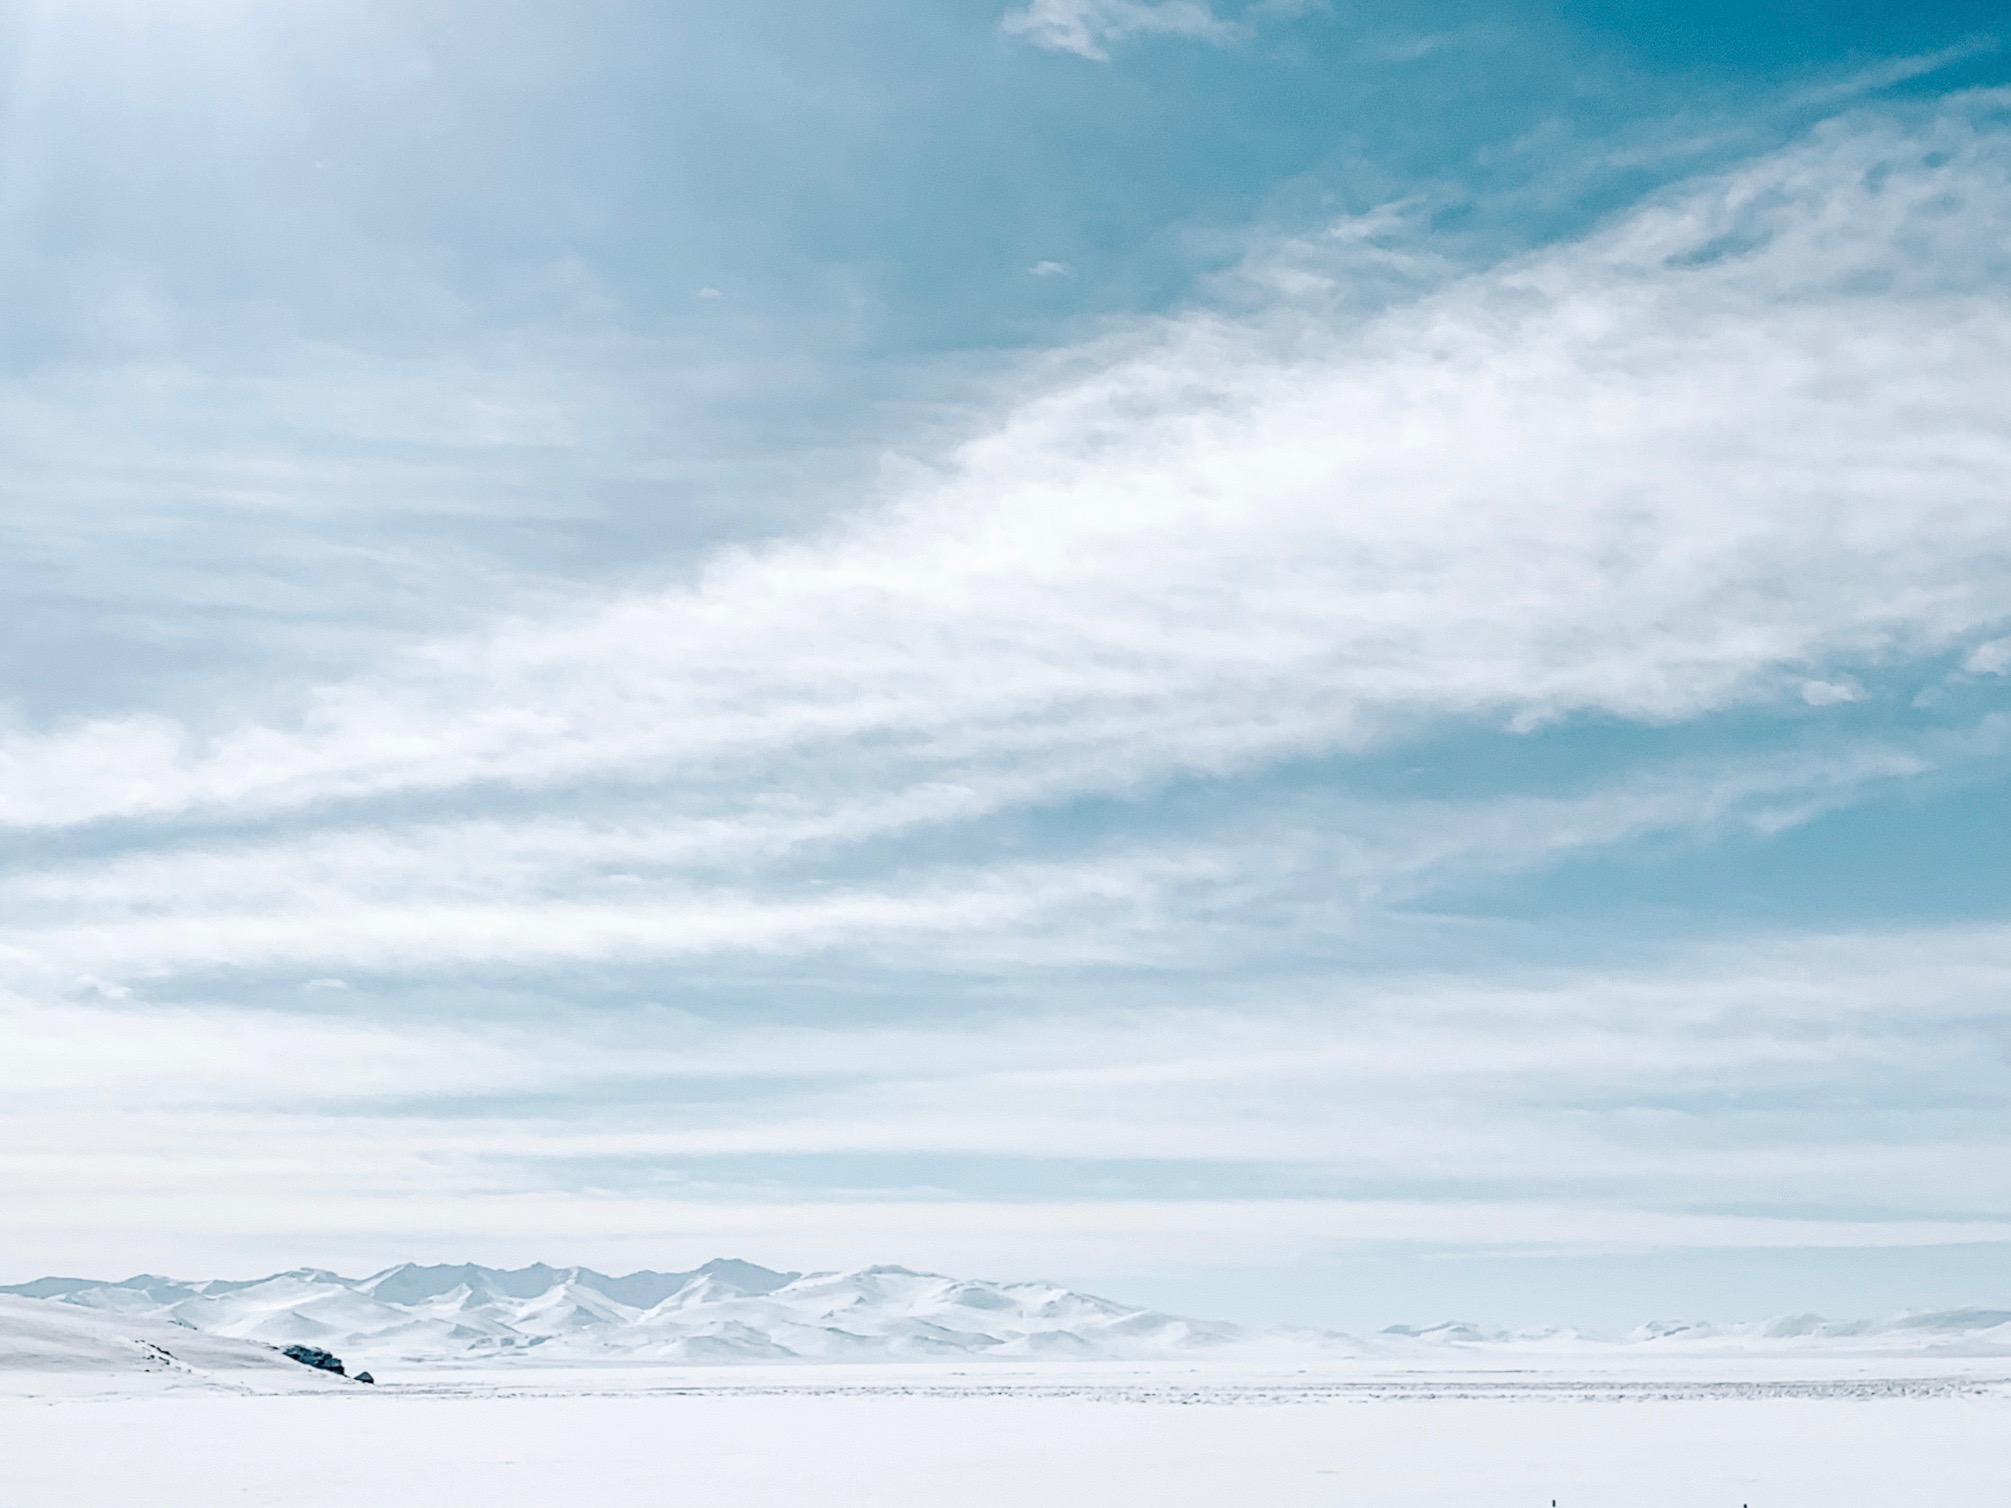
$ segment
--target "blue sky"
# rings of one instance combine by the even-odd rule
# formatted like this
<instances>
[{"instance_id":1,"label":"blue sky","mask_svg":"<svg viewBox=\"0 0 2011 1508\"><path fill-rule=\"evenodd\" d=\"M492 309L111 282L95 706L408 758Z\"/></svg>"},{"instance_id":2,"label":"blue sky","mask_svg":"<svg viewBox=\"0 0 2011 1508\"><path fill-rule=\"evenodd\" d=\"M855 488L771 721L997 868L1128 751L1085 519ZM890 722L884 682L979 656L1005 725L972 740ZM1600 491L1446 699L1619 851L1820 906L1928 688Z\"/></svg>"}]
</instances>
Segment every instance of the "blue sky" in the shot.
<instances>
[{"instance_id":1,"label":"blue sky","mask_svg":"<svg viewBox=\"0 0 2011 1508\"><path fill-rule=\"evenodd\" d=\"M2011 884L2001 859L2011 811L2011 93L1990 6L1335 4L1180 0L577 6L27 0L0 13L0 488L0 1139L13 1271L232 1273L416 1259L681 1267L720 1253L799 1268L885 1260L985 1276L1047 1275L1206 1313L1351 1324L1460 1317L1588 1323L1999 1302L2011 1234Z\"/></svg>"}]
</instances>

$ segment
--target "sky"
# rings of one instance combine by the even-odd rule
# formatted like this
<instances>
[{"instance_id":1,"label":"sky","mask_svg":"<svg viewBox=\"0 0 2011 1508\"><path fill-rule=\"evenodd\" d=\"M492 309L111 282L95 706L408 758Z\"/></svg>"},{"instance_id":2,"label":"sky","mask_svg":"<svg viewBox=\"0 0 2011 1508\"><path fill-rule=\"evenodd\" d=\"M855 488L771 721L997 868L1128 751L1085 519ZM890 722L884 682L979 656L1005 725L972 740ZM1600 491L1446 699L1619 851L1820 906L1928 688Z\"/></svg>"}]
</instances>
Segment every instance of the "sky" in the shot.
<instances>
[{"instance_id":1,"label":"sky","mask_svg":"<svg viewBox=\"0 0 2011 1508\"><path fill-rule=\"evenodd\" d=\"M1589 1325L2011 1303L2011 48L1989 4L1568 0L740 0L484 0L8 0L0 12L0 892L0 1280L468 1261L679 1269L722 1254L805 1270L887 1262L984 1278L1053 1277L1118 1297L1236 1319L1357 1326L1443 1319Z\"/></svg>"}]
</instances>

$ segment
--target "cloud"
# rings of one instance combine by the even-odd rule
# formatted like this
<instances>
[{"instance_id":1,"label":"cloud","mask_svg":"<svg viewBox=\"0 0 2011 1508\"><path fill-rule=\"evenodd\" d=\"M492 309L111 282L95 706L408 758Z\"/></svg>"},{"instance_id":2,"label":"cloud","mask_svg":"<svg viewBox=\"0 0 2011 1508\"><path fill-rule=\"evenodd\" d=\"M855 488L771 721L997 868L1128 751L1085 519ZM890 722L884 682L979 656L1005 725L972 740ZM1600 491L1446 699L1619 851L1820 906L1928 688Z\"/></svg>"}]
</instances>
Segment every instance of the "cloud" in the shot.
<instances>
[{"instance_id":1,"label":"cloud","mask_svg":"<svg viewBox=\"0 0 2011 1508\"><path fill-rule=\"evenodd\" d=\"M1168 1229L1192 1232L1191 1260L1294 1260L1347 1244L1423 1242L1501 1247L1913 1245L2007 1239L2007 1185L1994 1070L2011 974L2011 934L1985 926L1757 940L1692 950L1639 966L1472 978L1436 971L1203 1005L1053 1009L921 1023L711 1022L674 1012L451 1026L386 1013L320 1018L236 1009L0 1000L10 1051L0 1070L0 1193L15 1216L15 1256L102 1229L195 1232L206 1226L315 1250L360 1232L407 1240L603 1242L624 1230L722 1241L732 1230L828 1262L853 1239L968 1267L1163 1260ZM821 1165L848 1170L851 1203L832 1201ZM1190 1191L1173 1199L1146 1189L1157 1167Z\"/></svg>"},{"instance_id":2,"label":"cloud","mask_svg":"<svg viewBox=\"0 0 2011 1508\"><path fill-rule=\"evenodd\" d=\"M0 876L7 975L25 983L109 970L135 981L232 970L541 968L591 962L838 955L885 969L991 973L1018 961L1199 965L1347 933L1441 893L1665 834L1700 840L1733 829L1773 834L1880 788L2002 748L1993 724L1964 740L1912 749L1878 744L1633 773L1566 794L1381 802L1327 795L1185 824L1172 833L1129 833L1003 861L982 851L983 824L1024 798L1015 783L918 791L896 802L832 792L829 806L802 801L724 819L667 816L660 801L600 809L593 818L459 819L178 845ZM946 829L980 850L959 859L860 866L871 845L926 829ZM306 988L344 987L319 975Z\"/></svg>"},{"instance_id":3,"label":"cloud","mask_svg":"<svg viewBox=\"0 0 2011 1508\"><path fill-rule=\"evenodd\" d=\"M1804 684L1800 693L1804 701L1815 707L1841 705L1862 699L1865 694L1862 686L1853 681L1846 680L1811 681Z\"/></svg>"},{"instance_id":4,"label":"cloud","mask_svg":"<svg viewBox=\"0 0 2011 1508\"><path fill-rule=\"evenodd\" d=\"M1997 52L2002 44L1994 37L1978 35L1948 47L1931 52L1886 59L1832 81L1804 89L1792 97L1796 103L1807 106L1834 106L1865 95L1875 94L1933 74L1963 62Z\"/></svg>"},{"instance_id":5,"label":"cloud","mask_svg":"<svg viewBox=\"0 0 2011 1508\"><path fill-rule=\"evenodd\" d=\"M1454 719L1525 728L1584 713L1656 724L1783 702L1870 666L1974 645L2007 621L2011 567L2001 492L2011 428L1985 394L2011 361L2011 313L1996 260L2011 219L2011 138L1985 100L1912 123L1856 118L1791 151L1659 202L1587 241L1462 281L1369 324L1323 321L1315 293L1284 294L1245 319L1203 311L1130 329L1056 363L1081 375L1026 395L904 493L817 536L717 555L697 580L412 646L368 675L308 689L276 717L113 717L0 737L0 822L26 828L202 812L269 813L461 788L554 789L587 779L667 783L721 811L782 780L894 793L1013 777L1031 802L1083 791L1131 792L1180 774L1224 774L1307 753L1368 749Z\"/></svg>"},{"instance_id":6,"label":"cloud","mask_svg":"<svg viewBox=\"0 0 2011 1508\"><path fill-rule=\"evenodd\" d=\"M1108 45L1137 37L1158 35L1196 39L1220 46L1231 44L1246 35L1246 26L1219 18L1205 0L1032 0L1022 9L1009 13L1000 23L1007 34L1022 37L1040 49L1070 53L1095 61L1108 61Z\"/></svg>"},{"instance_id":7,"label":"cloud","mask_svg":"<svg viewBox=\"0 0 2011 1508\"><path fill-rule=\"evenodd\" d=\"M1963 662L1963 670L1974 675L2003 675L2011 671L2011 638L1992 640L1978 646L1967 655Z\"/></svg>"},{"instance_id":8,"label":"cloud","mask_svg":"<svg viewBox=\"0 0 2011 1508\"><path fill-rule=\"evenodd\" d=\"M1840 119L1789 150L1654 199L1582 239L1464 277L1406 263L1407 298L1369 317L1314 238L1213 305L1123 326L1029 366L958 442L893 470L886 493L813 533L717 552L674 580L580 581L456 632L413 631L359 672L69 721L16 717L0 731L0 960L9 989L0 1200L41 1233L119 1226L517 1232L781 1228L787 1217L1001 1243L1025 1209L1080 1244L1256 1223L1273 1252L1402 1228L1455 1240L1951 1240L1999 1229L2003 937L1997 930L1792 939L1545 975L1340 972L1332 944L1459 887L1660 836L1774 831L1887 786L2002 752L1993 722L1948 743L1862 729L1909 676L1993 672L2011 620L2011 424L1996 397L2011 369L2011 133L1997 99ZM1583 722L1631 749L1600 779L1379 791L1375 762L1454 770L1442 739L1559 740ZM1072 1176L1123 1189L1156 1171L1204 1192L1078 1208L1058 1193ZM645 964L654 1007L599 1013L591 973ZM1669 755L1675 733L1736 722L1750 740L1735 754ZM475 1021L481 988L509 991L530 1027ZM723 979L761 1003L724 1022L702 996ZM1033 1167L1034 1201L984 1183L1005 1162ZM921 979L931 1020L903 1022L899 993ZM833 1212L837 1186L866 1190L874 1213ZM480 411L412 419L484 435ZM293 1016L252 1008L265 972ZM932 1213L905 1228L890 1211L926 1194Z\"/></svg>"}]
</instances>

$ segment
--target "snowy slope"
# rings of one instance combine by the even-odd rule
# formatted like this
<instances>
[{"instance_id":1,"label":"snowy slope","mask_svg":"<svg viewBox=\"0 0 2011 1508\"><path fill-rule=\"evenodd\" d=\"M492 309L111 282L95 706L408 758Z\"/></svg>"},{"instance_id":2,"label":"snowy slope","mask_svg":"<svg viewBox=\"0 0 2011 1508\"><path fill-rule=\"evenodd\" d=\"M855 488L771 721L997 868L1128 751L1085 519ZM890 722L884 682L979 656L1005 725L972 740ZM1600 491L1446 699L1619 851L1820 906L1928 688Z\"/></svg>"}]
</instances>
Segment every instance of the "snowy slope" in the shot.
<instances>
[{"instance_id":1,"label":"snowy slope","mask_svg":"<svg viewBox=\"0 0 2011 1508\"><path fill-rule=\"evenodd\" d=\"M270 1346L210 1334L157 1318L98 1312L77 1306L15 1296L0 1296L0 1391L44 1390L50 1379L65 1379L87 1387L93 1383L126 1384L142 1380L165 1386L223 1385L285 1391L313 1390L354 1385L288 1359Z\"/></svg>"},{"instance_id":2,"label":"snowy slope","mask_svg":"<svg viewBox=\"0 0 2011 1508\"><path fill-rule=\"evenodd\" d=\"M714 1261L686 1273L639 1272L616 1278L582 1268L401 1265L359 1280L317 1269L300 1269L248 1282L183 1282L146 1274L120 1282L50 1279L8 1290L63 1306L178 1322L209 1334L281 1345L306 1342L343 1354L422 1360L536 1355L540 1359L701 1361L958 1357L1150 1358L1220 1349L1245 1339L1236 1327L1154 1313L1042 1283L993 1284L878 1266L848 1273L780 1274L742 1261Z\"/></svg>"}]
</instances>

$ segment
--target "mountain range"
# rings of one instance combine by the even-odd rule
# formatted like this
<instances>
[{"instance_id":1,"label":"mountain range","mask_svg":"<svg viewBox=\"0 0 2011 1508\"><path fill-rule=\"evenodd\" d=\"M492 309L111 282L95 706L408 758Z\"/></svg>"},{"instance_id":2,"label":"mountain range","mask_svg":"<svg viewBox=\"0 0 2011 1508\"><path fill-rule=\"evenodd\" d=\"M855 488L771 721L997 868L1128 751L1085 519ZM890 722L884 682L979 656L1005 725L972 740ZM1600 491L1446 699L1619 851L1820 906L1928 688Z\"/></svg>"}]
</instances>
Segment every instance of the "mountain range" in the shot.
<instances>
[{"instance_id":1,"label":"mountain range","mask_svg":"<svg viewBox=\"0 0 2011 1508\"><path fill-rule=\"evenodd\" d=\"M1279 1354L1400 1358L1476 1348L1599 1349L1723 1352L1835 1350L1977 1355L2011 1354L2011 1310L1969 1309L1841 1321L1806 1315L1739 1323L1656 1323L1610 1339L1563 1329L1503 1330L1458 1323L1394 1327L1360 1338L1318 1330L1254 1330L1129 1306L1046 1282L992 1283L878 1266L843 1272L783 1272L724 1258L681 1272L639 1271L615 1277L582 1267L401 1264L360 1279L309 1267L251 1280L184 1281L146 1274L119 1281L48 1277L0 1292L274 1346L313 1345L361 1360L423 1362L531 1359L552 1362L754 1362L985 1358L1148 1360L1198 1355Z\"/></svg>"},{"instance_id":2,"label":"mountain range","mask_svg":"<svg viewBox=\"0 0 2011 1508\"><path fill-rule=\"evenodd\" d=\"M173 1321L213 1335L412 1361L529 1356L545 1360L761 1361L881 1359L974 1356L1149 1358L1232 1345L1244 1338L1238 1327L1154 1313L1039 1282L992 1284L880 1266L842 1273L779 1272L729 1258L683 1272L640 1271L617 1277L578 1267L501 1270L472 1265L399 1265L361 1279L309 1267L248 1281L187 1282L147 1274L116 1282L51 1277L0 1291L130 1316Z\"/></svg>"}]
</instances>

